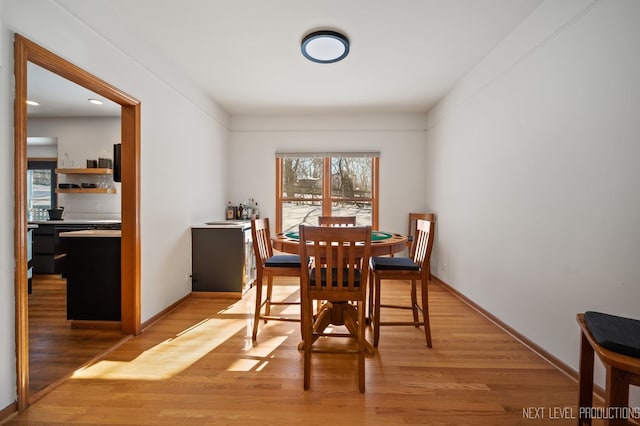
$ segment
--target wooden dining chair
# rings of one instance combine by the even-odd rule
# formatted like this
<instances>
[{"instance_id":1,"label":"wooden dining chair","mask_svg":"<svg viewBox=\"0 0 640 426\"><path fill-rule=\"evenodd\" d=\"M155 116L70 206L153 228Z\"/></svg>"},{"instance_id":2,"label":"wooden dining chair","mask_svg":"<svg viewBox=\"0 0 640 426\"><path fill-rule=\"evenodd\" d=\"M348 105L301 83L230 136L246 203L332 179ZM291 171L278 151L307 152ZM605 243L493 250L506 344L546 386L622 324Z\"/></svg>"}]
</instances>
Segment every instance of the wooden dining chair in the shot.
<instances>
[{"instance_id":1,"label":"wooden dining chair","mask_svg":"<svg viewBox=\"0 0 640 426\"><path fill-rule=\"evenodd\" d=\"M301 322L300 316L294 317L271 315L271 307L281 305L301 305L298 301L288 301L284 300L274 301L272 297L273 278L283 276L300 277L300 255L274 255L271 243L269 221L267 217L262 219L252 219L251 224L254 252L256 260L256 274L255 307L252 339L256 340L260 320L268 321L269 320L290 321ZM263 301L263 280L267 278L266 295ZM264 306L264 313L261 312Z\"/></svg>"},{"instance_id":2,"label":"wooden dining chair","mask_svg":"<svg viewBox=\"0 0 640 426\"><path fill-rule=\"evenodd\" d=\"M409 257L372 257L371 261L369 281L370 294L369 305L370 319L373 326L374 336L373 346L377 347L379 342L380 326L395 325L411 325L417 327L424 326L426 342L426 347L432 347L428 307L428 283L430 279L430 257L433 245L434 231L434 222L418 219L416 223L416 233ZM394 305L381 303L382 297L381 280L411 280L411 305ZM381 321L381 308L405 309L412 310L413 316L413 321ZM421 281L421 304L418 303L417 296L416 281ZM419 317L420 311L422 315L422 321Z\"/></svg>"},{"instance_id":3,"label":"wooden dining chair","mask_svg":"<svg viewBox=\"0 0 640 426\"><path fill-rule=\"evenodd\" d=\"M364 304L366 299L366 278L368 273L371 245L371 226L356 227L316 227L300 225L299 229L300 241L300 256L302 265L307 265L312 258L324 258L324 263L301 268L301 289L304 361L304 390L310 389L311 352L319 351L312 345L320 336L335 337L347 337L357 341L357 349L326 349L321 352L355 352L358 356L358 381L360 393L365 391L365 353L366 353ZM349 333L325 332L326 327L332 325L345 325ZM313 314L314 300L326 301L315 318Z\"/></svg>"},{"instance_id":4,"label":"wooden dining chair","mask_svg":"<svg viewBox=\"0 0 640 426\"><path fill-rule=\"evenodd\" d=\"M318 222L320 226L356 226L356 216L318 216Z\"/></svg>"}]
</instances>

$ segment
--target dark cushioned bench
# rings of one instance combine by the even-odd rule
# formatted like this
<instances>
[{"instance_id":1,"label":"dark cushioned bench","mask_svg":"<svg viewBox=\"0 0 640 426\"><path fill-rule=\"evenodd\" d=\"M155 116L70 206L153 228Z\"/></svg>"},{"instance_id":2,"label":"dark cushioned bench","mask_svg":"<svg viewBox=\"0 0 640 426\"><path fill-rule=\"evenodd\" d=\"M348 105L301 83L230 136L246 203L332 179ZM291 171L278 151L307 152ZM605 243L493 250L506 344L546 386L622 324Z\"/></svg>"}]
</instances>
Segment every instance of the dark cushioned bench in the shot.
<instances>
[{"instance_id":1,"label":"dark cushioned bench","mask_svg":"<svg viewBox=\"0 0 640 426\"><path fill-rule=\"evenodd\" d=\"M605 408L618 407L628 407L629 401L629 389L630 385L640 386L640 321L604 313L588 311L583 314L578 314L577 318L581 331L581 341L579 375L579 425L591 425L592 418L589 414L593 406L593 385L594 359L596 354L606 368L605 403ZM614 411L614 415L610 418L604 418L604 426L627 425L628 412L622 411Z\"/></svg>"},{"instance_id":2,"label":"dark cushioned bench","mask_svg":"<svg viewBox=\"0 0 640 426\"><path fill-rule=\"evenodd\" d=\"M587 311L584 315L584 320L593 337L601 346L612 351L633 357L640 358L640 320L626 318L599 312Z\"/></svg>"}]
</instances>

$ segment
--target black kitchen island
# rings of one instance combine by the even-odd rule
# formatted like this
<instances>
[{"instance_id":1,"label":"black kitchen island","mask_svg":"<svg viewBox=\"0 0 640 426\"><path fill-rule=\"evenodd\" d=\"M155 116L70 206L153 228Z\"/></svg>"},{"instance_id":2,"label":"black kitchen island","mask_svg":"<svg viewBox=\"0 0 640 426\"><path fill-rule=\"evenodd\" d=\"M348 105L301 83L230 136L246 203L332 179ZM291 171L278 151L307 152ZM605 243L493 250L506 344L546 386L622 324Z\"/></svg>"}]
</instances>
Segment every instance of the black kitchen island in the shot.
<instances>
[{"instance_id":1,"label":"black kitchen island","mask_svg":"<svg viewBox=\"0 0 640 426\"><path fill-rule=\"evenodd\" d=\"M116 321L121 321L121 230L83 230L81 231L64 232L59 235L66 249L67 275L67 320Z\"/></svg>"},{"instance_id":2,"label":"black kitchen island","mask_svg":"<svg viewBox=\"0 0 640 426\"><path fill-rule=\"evenodd\" d=\"M67 219L63 220L38 220L28 221L29 225L34 225L33 236L33 274L61 274L66 277L66 249L63 245L59 237L59 233L82 230L97 229L121 229L121 224L120 220L104 219Z\"/></svg>"}]
</instances>

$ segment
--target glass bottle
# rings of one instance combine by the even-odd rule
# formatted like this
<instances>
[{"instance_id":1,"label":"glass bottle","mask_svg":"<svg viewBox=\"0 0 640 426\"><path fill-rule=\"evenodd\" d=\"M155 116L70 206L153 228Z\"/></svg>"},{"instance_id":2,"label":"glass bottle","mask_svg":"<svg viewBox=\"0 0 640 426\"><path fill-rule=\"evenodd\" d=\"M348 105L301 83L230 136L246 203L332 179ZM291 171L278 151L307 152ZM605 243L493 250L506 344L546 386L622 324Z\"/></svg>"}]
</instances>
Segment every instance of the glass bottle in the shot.
<instances>
[{"instance_id":1,"label":"glass bottle","mask_svg":"<svg viewBox=\"0 0 640 426\"><path fill-rule=\"evenodd\" d=\"M227 220L231 220L235 219L235 212L233 207L231 203L231 201L229 201L227 206L226 213L226 218Z\"/></svg>"},{"instance_id":2,"label":"glass bottle","mask_svg":"<svg viewBox=\"0 0 640 426\"><path fill-rule=\"evenodd\" d=\"M70 158L68 152L65 152L61 160L61 168L65 169L71 167L71 163Z\"/></svg>"}]
</instances>

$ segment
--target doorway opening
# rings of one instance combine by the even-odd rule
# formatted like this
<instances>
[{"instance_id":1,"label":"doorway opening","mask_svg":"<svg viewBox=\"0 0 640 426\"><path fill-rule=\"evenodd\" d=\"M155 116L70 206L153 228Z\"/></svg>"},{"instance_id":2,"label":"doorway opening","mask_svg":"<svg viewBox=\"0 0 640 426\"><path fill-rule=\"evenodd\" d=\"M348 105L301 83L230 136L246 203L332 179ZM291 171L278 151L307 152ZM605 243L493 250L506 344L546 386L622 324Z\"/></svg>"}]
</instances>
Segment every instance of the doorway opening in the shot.
<instances>
[{"instance_id":1,"label":"doorway opening","mask_svg":"<svg viewBox=\"0 0 640 426\"><path fill-rule=\"evenodd\" d=\"M16 261L15 284L17 405L18 411L23 411L29 406L29 341L28 310L27 211L27 71L28 63L33 63L120 105L121 109L122 176L121 247L121 333L135 335L140 333L140 227L139 223L140 201L140 101L18 34L15 34L14 47L15 100L14 109L14 248Z\"/></svg>"}]
</instances>

